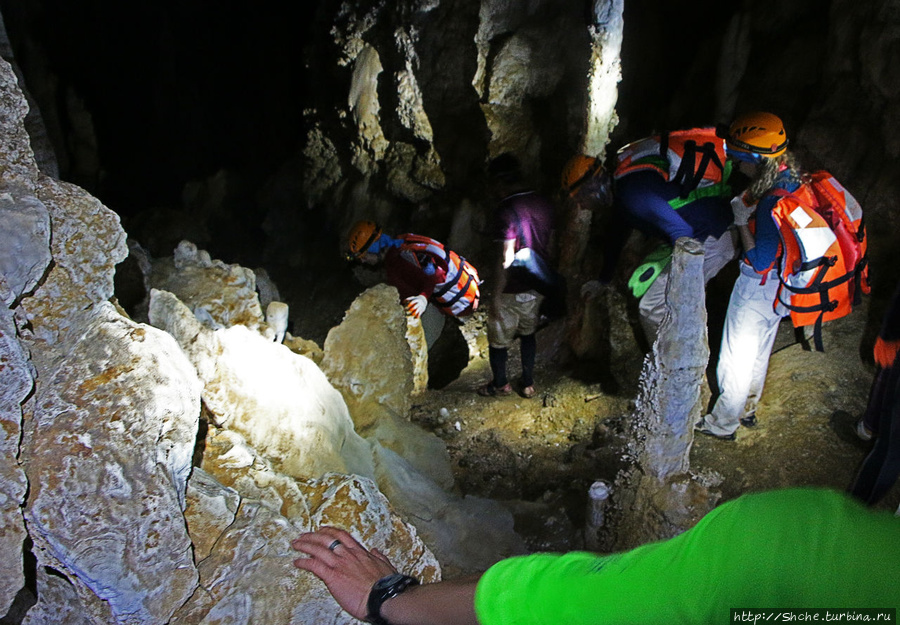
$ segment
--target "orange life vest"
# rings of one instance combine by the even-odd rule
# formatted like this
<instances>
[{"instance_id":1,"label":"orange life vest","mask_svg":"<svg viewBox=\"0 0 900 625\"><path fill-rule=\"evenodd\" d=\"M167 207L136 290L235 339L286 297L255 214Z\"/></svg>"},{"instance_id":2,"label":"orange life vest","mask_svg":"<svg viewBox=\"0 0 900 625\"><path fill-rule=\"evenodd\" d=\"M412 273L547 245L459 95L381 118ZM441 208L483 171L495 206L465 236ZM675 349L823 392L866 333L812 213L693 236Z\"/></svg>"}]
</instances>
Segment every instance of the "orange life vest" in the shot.
<instances>
[{"instance_id":1,"label":"orange life vest","mask_svg":"<svg viewBox=\"0 0 900 625\"><path fill-rule=\"evenodd\" d=\"M862 221L862 209L856 199L828 172L820 171L810 175L793 193L778 189L772 193L780 197L772 211L781 239L781 250L778 270L781 283L775 305L789 310L794 327L814 325L816 350L822 351L821 323L848 315L861 299L861 293L869 293L865 227Z\"/></svg>"},{"instance_id":2,"label":"orange life vest","mask_svg":"<svg viewBox=\"0 0 900 625\"><path fill-rule=\"evenodd\" d=\"M437 284L430 298L432 302L447 314L455 317L467 315L476 310L480 297L480 281L476 268L465 259L435 240L425 236L413 234L404 234L399 237L403 242L400 246L400 252L406 258L423 267L430 261L445 272L445 280Z\"/></svg>"},{"instance_id":3,"label":"orange life vest","mask_svg":"<svg viewBox=\"0 0 900 625\"><path fill-rule=\"evenodd\" d=\"M680 184L682 189L681 196L684 197L698 189L721 186L727 183L725 145L724 139L717 137L715 128L694 128L655 135L628 144L619 149L614 177L618 179L627 174L639 171L656 171L667 181Z\"/></svg>"}]
</instances>

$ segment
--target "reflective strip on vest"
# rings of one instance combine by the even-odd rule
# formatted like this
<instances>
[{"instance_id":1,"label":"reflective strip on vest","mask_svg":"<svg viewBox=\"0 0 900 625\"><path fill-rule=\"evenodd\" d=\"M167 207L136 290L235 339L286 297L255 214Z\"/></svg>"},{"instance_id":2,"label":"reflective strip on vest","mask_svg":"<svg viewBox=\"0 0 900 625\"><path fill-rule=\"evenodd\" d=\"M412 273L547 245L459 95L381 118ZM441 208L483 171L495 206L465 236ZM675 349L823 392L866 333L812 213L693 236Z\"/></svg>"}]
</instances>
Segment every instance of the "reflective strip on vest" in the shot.
<instances>
[{"instance_id":1,"label":"reflective strip on vest","mask_svg":"<svg viewBox=\"0 0 900 625\"><path fill-rule=\"evenodd\" d=\"M804 288L809 285L818 270L818 267L803 269L808 260L837 255L837 239L833 231L816 212L798 205L789 215L789 222L792 226L792 232L799 247L797 257L787 265L793 273L785 276L787 282L791 287Z\"/></svg>"},{"instance_id":2,"label":"reflective strip on vest","mask_svg":"<svg viewBox=\"0 0 900 625\"><path fill-rule=\"evenodd\" d=\"M844 206L844 211L849 220L858 228L861 223L863 214L861 205L834 177L829 175L825 181L829 185L833 187L835 191L841 194Z\"/></svg>"}]
</instances>

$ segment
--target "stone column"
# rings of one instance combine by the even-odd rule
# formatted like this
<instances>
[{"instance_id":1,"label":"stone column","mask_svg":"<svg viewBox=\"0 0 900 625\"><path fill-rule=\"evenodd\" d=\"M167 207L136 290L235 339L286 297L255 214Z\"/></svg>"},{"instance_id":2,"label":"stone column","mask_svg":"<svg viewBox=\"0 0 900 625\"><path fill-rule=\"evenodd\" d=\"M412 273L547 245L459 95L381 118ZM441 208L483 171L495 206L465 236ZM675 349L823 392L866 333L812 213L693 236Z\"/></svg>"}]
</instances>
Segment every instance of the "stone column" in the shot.
<instances>
[{"instance_id":1,"label":"stone column","mask_svg":"<svg viewBox=\"0 0 900 625\"><path fill-rule=\"evenodd\" d=\"M666 296L666 313L661 323L658 336L652 350L651 363L645 364L643 382L637 404L640 423L645 424L646 436L638 460L646 472L660 480L689 469L689 452L693 438L692 425L700 417L701 391L709 358L703 265L703 245L694 239L682 237L676 244Z\"/></svg>"},{"instance_id":2,"label":"stone column","mask_svg":"<svg viewBox=\"0 0 900 625\"><path fill-rule=\"evenodd\" d=\"M692 526L715 503L705 485L689 472L689 455L693 437L693 424L700 416L704 378L709 356L703 270L703 245L694 239L683 238L676 241L666 295L667 308L657 339L645 361L635 410L631 421L632 436L628 452L634 464L617 477L613 493L616 498L609 535L613 536L604 547L621 549L676 535Z\"/></svg>"},{"instance_id":3,"label":"stone column","mask_svg":"<svg viewBox=\"0 0 900 625\"><path fill-rule=\"evenodd\" d=\"M618 123L618 119L615 109L618 94L617 85L621 78L621 61L620 56L624 27L623 17L624 0L595 0L592 13L593 22L589 27L592 49L586 127L583 140L582 150L583 154L602 156L609 141L609 135Z\"/></svg>"}]
</instances>

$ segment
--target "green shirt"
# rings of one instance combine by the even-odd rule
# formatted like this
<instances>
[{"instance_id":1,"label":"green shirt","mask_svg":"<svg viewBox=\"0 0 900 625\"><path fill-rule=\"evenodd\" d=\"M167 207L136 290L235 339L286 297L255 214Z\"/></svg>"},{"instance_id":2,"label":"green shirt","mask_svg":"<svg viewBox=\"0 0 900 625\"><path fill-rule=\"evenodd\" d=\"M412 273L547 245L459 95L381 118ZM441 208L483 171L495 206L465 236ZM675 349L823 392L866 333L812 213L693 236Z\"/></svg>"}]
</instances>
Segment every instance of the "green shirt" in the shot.
<instances>
[{"instance_id":1,"label":"green shirt","mask_svg":"<svg viewBox=\"0 0 900 625\"><path fill-rule=\"evenodd\" d=\"M481 625L558 624L562 625L703 624L729 623L730 608L900 608L900 519L886 512L869 510L845 494L823 489L798 488L746 495L713 509L693 528L672 539L645 545L627 552L605 556L580 551L563 555L541 554L511 558L497 563L484 574L476 589L475 608Z\"/></svg>"}]
</instances>

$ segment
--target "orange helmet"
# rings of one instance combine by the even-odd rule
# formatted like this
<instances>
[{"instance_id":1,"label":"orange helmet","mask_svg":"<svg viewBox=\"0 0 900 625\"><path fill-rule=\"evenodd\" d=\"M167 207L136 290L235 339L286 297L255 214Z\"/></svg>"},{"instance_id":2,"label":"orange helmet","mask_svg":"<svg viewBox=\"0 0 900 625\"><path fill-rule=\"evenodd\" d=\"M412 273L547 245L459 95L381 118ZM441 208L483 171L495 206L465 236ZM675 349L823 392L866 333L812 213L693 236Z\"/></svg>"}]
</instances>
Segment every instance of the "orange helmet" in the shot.
<instances>
[{"instance_id":1,"label":"orange helmet","mask_svg":"<svg viewBox=\"0 0 900 625\"><path fill-rule=\"evenodd\" d=\"M381 236L382 232L381 227L373 221L366 220L362 220L355 223L349 233L348 239L350 255L357 258L363 255L370 246Z\"/></svg>"},{"instance_id":2,"label":"orange helmet","mask_svg":"<svg viewBox=\"0 0 900 625\"><path fill-rule=\"evenodd\" d=\"M726 140L728 151L742 153L748 153L761 158L773 158L785 153L788 142L782 120L773 114L762 112L754 112L739 116L733 121L728 130Z\"/></svg>"},{"instance_id":3,"label":"orange helmet","mask_svg":"<svg viewBox=\"0 0 900 625\"><path fill-rule=\"evenodd\" d=\"M561 177L561 185L563 190L568 194L572 194L586 181L603 171L603 165L601 160L595 157L580 154L571 158L566 164L563 169Z\"/></svg>"}]
</instances>

